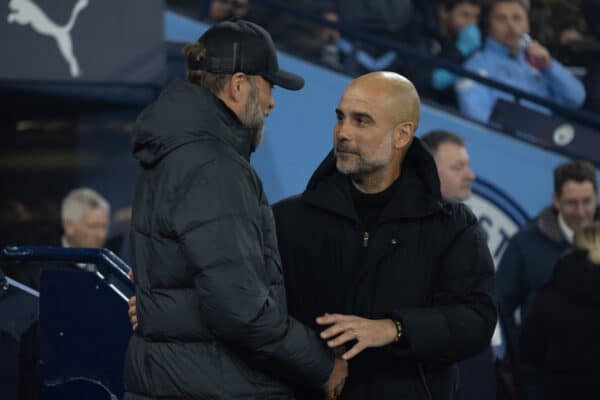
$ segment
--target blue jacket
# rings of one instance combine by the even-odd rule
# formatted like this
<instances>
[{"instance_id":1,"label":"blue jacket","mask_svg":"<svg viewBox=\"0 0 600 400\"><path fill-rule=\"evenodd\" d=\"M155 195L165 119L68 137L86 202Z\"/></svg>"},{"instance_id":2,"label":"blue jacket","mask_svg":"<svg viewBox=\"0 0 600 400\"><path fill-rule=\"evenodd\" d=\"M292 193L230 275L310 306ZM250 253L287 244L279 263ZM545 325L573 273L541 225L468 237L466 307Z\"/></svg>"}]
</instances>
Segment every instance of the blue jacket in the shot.
<instances>
[{"instance_id":1,"label":"blue jacket","mask_svg":"<svg viewBox=\"0 0 600 400\"><path fill-rule=\"evenodd\" d=\"M511 56L507 48L494 40L488 37L483 49L474 54L464 65L466 69L530 93L553 101L561 105L572 108L579 108L585 101L585 89L581 82L557 61L553 59L549 67L543 71L534 68L526 61L524 50L516 58ZM457 83L456 88L460 110L469 117L482 121L488 121L497 99L514 100L512 95L483 85L468 79L462 79ZM531 102L521 101L522 105L547 113L547 109Z\"/></svg>"},{"instance_id":2,"label":"blue jacket","mask_svg":"<svg viewBox=\"0 0 600 400\"><path fill-rule=\"evenodd\" d=\"M551 280L553 268L560 255L570 246L559 227L557 213L551 205L542 211L536 218L511 238L499 264L496 276L498 303L501 320L509 351L517 351L518 343L518 326L513 314L517 308L521 308L521 319L524 319L527 306L531 303L533 294Z\"/></svg>"}]
</instances>

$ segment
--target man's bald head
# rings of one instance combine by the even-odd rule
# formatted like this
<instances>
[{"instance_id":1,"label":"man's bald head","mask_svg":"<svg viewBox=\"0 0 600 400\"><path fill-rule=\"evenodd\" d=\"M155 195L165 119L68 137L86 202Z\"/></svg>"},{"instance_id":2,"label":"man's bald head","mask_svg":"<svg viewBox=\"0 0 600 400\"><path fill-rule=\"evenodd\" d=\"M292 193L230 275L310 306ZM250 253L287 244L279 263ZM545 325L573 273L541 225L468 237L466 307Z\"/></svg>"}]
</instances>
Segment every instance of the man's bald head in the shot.
<instances>
[{"instance_id":1,"label":"man's bald head","mask_svg":"<svg viewBox=\"0 0 600 400\"><path fill-rule=\"evenodd\" d=\"M401 75L390 72L374 72L362 76L352 81L344 92L336 110L338 121L334 130L334 147L337 167L340 172L351 175L354 184L360 190L373 193L386 189L399 175L402 161L414 137L419 118L420 103L418 94L412 83Z\"/></svg>"},{"instance_id":2,"label":"man's bald head","mask_svg":"<svg viewBox=\"0 0 600 400\"><path fill-rule=\"evenodd\" d=\"M405 77L397 73L385 71L379 71L366 74L359 77L352 81L344 92L344 96L362 96L366 99L377 99L394 120L394 124L407 121L413 122L414 126L413 135L418 125L420 114L420 99L417 91L412 82Z\"/></svg>"}]
</instances>

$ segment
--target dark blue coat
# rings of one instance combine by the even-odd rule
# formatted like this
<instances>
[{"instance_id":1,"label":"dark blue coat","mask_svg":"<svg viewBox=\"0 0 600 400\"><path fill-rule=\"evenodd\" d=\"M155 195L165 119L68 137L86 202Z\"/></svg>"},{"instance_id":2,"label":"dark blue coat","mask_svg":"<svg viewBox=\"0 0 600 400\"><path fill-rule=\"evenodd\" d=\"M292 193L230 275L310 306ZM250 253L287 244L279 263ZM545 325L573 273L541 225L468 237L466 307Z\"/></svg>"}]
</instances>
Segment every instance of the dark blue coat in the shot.
<instances>
[{"instance_id":1,"label":"dark blue coat","mask_svg":"<svg viewBox=\"0 0 600 400\"><path fill-rule=\"evenodd\" d=\"M508 349L512 357L518 356L518 346L519 328L514 316L515 310L520 307L522 319L526 316L527 307L531 302L536 291L548 283L552 276L554 266L559 257L569 246L560 229L556 212L553 207L547 207L532 221L510 239L508 246L499 263L496 278L499 310L501 314L502 329L507 341Z\"/></svg>"}]
</instances>

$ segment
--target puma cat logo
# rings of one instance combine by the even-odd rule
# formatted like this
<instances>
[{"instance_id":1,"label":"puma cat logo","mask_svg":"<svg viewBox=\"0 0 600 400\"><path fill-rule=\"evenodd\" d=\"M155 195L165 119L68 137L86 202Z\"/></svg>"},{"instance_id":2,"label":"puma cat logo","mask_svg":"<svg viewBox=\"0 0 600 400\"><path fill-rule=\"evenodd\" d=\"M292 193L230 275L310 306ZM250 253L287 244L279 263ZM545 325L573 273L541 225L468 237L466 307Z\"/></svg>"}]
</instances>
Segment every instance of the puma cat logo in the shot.
<instances>
[{"instance_id":1,"label":"puma cat logo","mask_svg":"<svg viewBox=\"0 0 600 400\"><path fill-rule=\"evenodd\" d=\"M72 39L70 34L79 13L89 4L89 0L78 0L73 9L66 25L61 26L52 21L37 4L30 0L12 0L8 3L10 12L7 19L8 23L17 23L21 25L30 25L33 30L40 34L50 36L56 40L59 50L69 66L70 75L75 78L81 76L81 71L73 52L73 48Z\"/></svg>"}]
</instances>

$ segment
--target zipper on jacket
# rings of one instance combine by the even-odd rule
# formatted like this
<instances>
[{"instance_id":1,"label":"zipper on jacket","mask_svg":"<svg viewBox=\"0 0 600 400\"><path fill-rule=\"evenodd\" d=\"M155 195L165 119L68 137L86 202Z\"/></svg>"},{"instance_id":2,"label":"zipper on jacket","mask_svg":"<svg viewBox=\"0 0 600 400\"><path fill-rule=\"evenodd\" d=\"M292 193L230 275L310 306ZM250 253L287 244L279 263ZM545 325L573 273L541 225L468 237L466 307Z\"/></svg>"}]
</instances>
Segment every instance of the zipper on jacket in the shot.
<instances>
[{"instance_id":1,"label":"zipper on jacket","mask_svg":"<svg viewBox=\"0 0 600 400\"><path fill-rule=\"evenodd\" d=\"M363 238L362 239L363 247L366 248L368 247L369 239L369 234L366 230L363 234Z\"/></svg>"}]
</instances>

